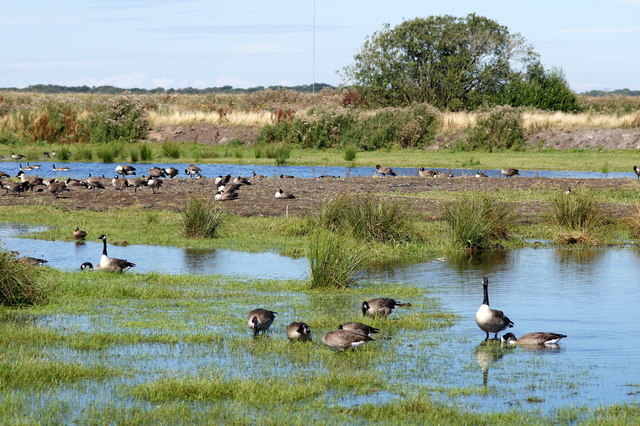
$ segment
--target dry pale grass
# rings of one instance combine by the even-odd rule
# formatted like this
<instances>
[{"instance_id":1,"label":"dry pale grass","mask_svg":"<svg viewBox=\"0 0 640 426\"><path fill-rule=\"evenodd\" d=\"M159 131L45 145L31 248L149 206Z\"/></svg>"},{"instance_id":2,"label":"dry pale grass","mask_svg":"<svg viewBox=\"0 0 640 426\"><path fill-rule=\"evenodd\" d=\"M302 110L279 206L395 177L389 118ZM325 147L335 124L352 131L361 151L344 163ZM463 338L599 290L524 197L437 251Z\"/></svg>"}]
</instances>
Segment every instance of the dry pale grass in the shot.
<instances>
[{"instance_id":1,"label":"dry pale grass","mask_svg":"<svg viewBox=\"0 0 640 426\"><path fill-rule=\"evenodd\" d=\"M223 115L216 112L201 112L197 111L191 112L174 111L168 112L161 112L151 111L149 114L149 122L152 126L173 125L185 125L201 123L226 126L259 126L270 125L274 123L274 113L266 111L231 111Z\"/></svg>"},{"instance_id":2,"label":"dry pale grass","mask_svg":"<svg viewBox=\"0 0 640 426\"><path fill-rule=\"evenodd\" d=\"M452 131L461 130L470 127L476 123L477 114L468 112L445 112L441 114L440 126L439 130L445 133Z\"/></svg>"}]
</instances>

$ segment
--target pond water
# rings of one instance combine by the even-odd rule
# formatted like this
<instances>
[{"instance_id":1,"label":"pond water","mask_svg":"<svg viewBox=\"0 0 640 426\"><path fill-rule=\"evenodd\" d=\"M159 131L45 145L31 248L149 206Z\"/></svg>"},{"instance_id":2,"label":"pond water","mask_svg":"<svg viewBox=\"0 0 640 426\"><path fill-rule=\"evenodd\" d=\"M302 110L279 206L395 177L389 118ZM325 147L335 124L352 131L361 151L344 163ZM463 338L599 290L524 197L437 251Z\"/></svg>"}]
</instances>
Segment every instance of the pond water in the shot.
<instances>
[{"instance_id":1,"label":"pond water","mask_svg":"<svg viewBox=\"0 0 640 426\"><path fill-rule=\"evenodd\" d=\"M355 176L360 177L369 177L375 174L375 167L298 166L253 165L233 164L206 164L198 163L204 177L213 177L229 174L233 176L251 176L254 171L258 174L273 177L283 174L297 177L310 178L326 175L341 177ZM90 172L94 176L114 177L117 163L79 162L56 163L47 161L29 163L41 165L40 169L24 172L28 175L35 174L42 177L70 177L78 179L87 177ZM638 177L632 171L626 172L612 172L604 174L599 172L575 171L525 170L520 170L520 176L526 177L569 178L585 179L618 178L634 178ZM456 176L473 176L478 170L492 177L504 178L499 170L487 169L448 169L436 168L432 169L445 173L451 172ZM146 174L151 167L175 167L181 172L180 176L185 177L184 173L187 163L154 163L152 164L134 164L138 176ZM0 170L12 175L18 174L20 164L27 164L5 161L0 163ZM418 176L417 168L392 167L398 176ZM62 165L70 168L68 172L53 171L53 163L58 167Z\"/></svg>"},{"instance_id":2,"label":"pond water","mask_svg":"<svg viewBox=\"0 0 640 426\"><path fill-rule=\"evenodd\" d=\"M440 298L447 309L462 318L452 327L421 333L402 331L390 338L395 353L391 363L380 368L395 372L390 380L408 389L415 386L432 390L434 398L479 412L508 410L518 408L546 413L563 407L603 405L640 402L640 341L635 334L640 318L640 294L637 276L640 272L640 252L631 248L612 248L574 251L560 248L544 247L503 251L472 259L454 258L366 271L361 274L363 280L404 283L426 289L427 295ZM290 356L274 356L261 363L251 352L240 358L226 347L211 351L210 345L175 345L147 344L123 348L117 347L101 352L53 348L56 359L118 366L120 362L150 373L146 380L162 376L168 370L194 374L212 366L245 377L271 377L293 368ZM227 274L245 278L301 279L306 276L307 260L290 258L271 253L244 253L220 250L195 255L186 250L166 247L110 247L110 255L135 261L137 272L156 271L167 273ZM140 309L134 303L91 315L53 315L38 319L41 324L69 331L100 331L116 329L132 322L162 323L162 318L183 317L187 331L190 323L200 331L222 332L237 339L247 339L247 331L242 327L215 324L201 325L202 319L168 300L166 308ZM475 325L474 314L482 300L482 276L489 277L490 306L504 311L516 325L510 330L518 336L528 332L549 331L568 335L557 347L537 350L483 343L484 333ZM83 260L98 260L101 248L98 242L77 246L73 243L44 241L19 238L20 234L36 231L40 228L3 225L0 229L0 239L6 248L19 248L26 255L48 258L50 266L74 271ZM303 305L316 305L315 296L287 293L282 295L282 305L273 307L284 314L277 318L281 325L295 319L296 313L286 313L294 301ZM397 396L384 392L380 394L336 400L337 405L351 406L362 403L383 403ZM59 397L71 400L86 398L86 390L73 387ZM297 366L306 371L331 369L326 363ZM330 296L332 305L353 304L339 295ZM103 387L106 391L121 384L121 378ZM125 383L145 382L139 375ZM391 318L403 315L403 309L398 309ZM420 349L403 344L408 339ZM238 311L245 312L246 306L238 305ZM344 362L357 362L356 356ZM472 392L455 392L470 388Z\"/></svg>"}]
</instances>

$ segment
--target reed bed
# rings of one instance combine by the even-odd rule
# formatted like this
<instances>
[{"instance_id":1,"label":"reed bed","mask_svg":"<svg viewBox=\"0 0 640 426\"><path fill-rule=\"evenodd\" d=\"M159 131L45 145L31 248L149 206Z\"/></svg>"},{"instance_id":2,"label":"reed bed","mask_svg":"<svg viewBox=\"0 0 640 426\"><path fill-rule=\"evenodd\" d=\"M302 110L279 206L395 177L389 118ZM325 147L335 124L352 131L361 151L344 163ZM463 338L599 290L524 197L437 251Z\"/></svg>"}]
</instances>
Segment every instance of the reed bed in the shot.
<instances>
[{"instance_id":1,"label":"reed bed","mask_svg":"<svg viewBox=\"0 0 640 426\"><path fill-rule=\"evenodd\" d=\"M188 111L172 110L165 112L151 111L149 114L149 121L152 126L177 125L184 125L204 123L207 124L229 126L259 126L270 125L274 123L274 113L267 111L232 111L224 113L216 112Z\"/></svg>"}]
</instances>

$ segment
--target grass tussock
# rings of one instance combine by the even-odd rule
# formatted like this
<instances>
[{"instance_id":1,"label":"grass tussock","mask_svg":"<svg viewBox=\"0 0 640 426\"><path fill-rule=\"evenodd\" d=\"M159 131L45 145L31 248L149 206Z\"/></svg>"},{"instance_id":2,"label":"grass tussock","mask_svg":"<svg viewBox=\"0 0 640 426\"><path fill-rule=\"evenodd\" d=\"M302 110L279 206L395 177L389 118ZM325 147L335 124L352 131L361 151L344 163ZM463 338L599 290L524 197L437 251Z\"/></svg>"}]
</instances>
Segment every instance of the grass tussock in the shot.
<instances>
[{"instance_id":1,"label":"grass tussock","mask_svg":"<svg viewBox=\"0 0 640 426\"><path fill-rule=\"evenodd\" d=\"M95 366L87 367L76 364L63 363L54 361L32 360L12 362L0 361L0 386L3 388L12 386L37 387L44 385L54 385L62 383L76 382L81 380L90 379L98 379L107 377L112 374L107 369L101 366Z\"/></svg>"},{"instance_id":2,"label":"grass tussock","mask_svg":"<svg viewBox=\"0 0 640 426\"><path fill-rule=\"evenodd\" d=\"M554 241L563 244L598 244L602 239L608 221L601 203L597 201L594 194L578 191L568 193L556 194L549 200L550 210L547 216L547 220L555 229Z\"/></svg>"},{"instance_id":3,"label":"grass tussock","mask_svg":"<svg viewBox=\"0 0 640 426\"><path fill-rule=\"evenodd\" d=\"M34 267L25 264L21 262L11 253L4 251L0 251L0 305L11 306L30 305L42 300L44 296L41 289L37 284L38 272Z\"/></svg>"},{"instance_id":4,"label":"grass tussock","mask_svg":"<svg viewBox=\"0 0 640 426\"><path fill-rule=\"evenodd\" d=\"M182 222L183 228L182 232L184 236L194 238L212 238L216 237L218 227L222 222L222 213L220 209L203 199L197 198L191 198L182 212Z\"/></svg>"},{"instance_id":5,"label":"grass tussock","mask_svg":"<svg viewBox=\"0 0 640 426\"><path fill-rule=\"evenodd\" d=\"M515 216L511 206L505 202L487 195L479 196L473 195L457 200L441 203L443 221L447 224L448 236L451 246L457 249L465 247L487 247L491 241L508 239L515 222Z\"/></svg>"},{"instance_id":6,"label":"grass tussock","mask_svg":"<svg viewBox=\"0 0 640 426\"><path fill-rule=\"evenodd\" d=\"M353 281L357 272L364 266L364 252L362 248L346 242L343 238L335 234L327 232L319 232L310 236L306 254L309 260L310 270L310 276L308 284L310 288L341 288L348 287Z\"/></svg>"},{"instance_id":7,"label":"grass tussock","mask_svg":"<svg viewBox=\"0 0 640 426\"><path fill-rule=\"evenodd\" d=\"M332 232L343 232L350 235L359 240L386 243L399 243L418 239L412 223L414 219L411 214L399 201L390 199L381 199L365 195L340 195L324 204L317 215L313 220L319 225Z\"/></svg>"}]
</instances>

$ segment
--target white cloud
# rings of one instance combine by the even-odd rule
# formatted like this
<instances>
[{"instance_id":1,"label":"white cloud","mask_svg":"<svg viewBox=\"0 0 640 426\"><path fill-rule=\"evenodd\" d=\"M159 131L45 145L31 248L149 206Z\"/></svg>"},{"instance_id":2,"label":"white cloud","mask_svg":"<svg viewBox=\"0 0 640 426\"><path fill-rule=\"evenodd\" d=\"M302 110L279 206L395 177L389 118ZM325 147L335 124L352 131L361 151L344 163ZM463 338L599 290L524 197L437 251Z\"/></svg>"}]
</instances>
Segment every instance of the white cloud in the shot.
<instances>
[{"instance_id":1,"label":"white cloud","mask_svg":"<svg viewBox=\"0 0 640 426\"><path fill-rule=\"evenodd\" d=\"M225 76L221 76L215 79L215 83L214 86L218 87L227 85L236 88L246 88L258 86L255 83L248 80L245 80L235 76L231 75L227 75Z\"/></svg>"}]
</instances>

